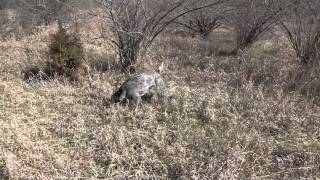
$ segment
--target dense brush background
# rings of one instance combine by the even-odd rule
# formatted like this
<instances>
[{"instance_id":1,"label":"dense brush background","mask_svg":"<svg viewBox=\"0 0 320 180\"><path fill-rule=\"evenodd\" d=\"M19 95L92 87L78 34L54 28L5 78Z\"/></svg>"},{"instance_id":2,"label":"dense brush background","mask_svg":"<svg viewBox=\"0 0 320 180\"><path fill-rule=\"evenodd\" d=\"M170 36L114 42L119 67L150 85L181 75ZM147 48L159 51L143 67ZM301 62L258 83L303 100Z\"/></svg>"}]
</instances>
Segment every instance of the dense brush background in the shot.
<instances>
[{"instance_id":1,"label":"dense brush background","mask_svg":"<svg viewBox=\"0 0 320 180\"><path fill-rule=\"evenodd\" d=\"M157 38L149 50L139 62L136 74L151 70L163 61L165 65L164 76L167 88L149 102L145 102L135 113L123 105L110 104L110 96L128 76L116 67L117 56L115 47L106 40L99 38L100 17L82 15L77 24L85 55L84 61L91 67L90 78L83 78L81 83L71 82L63 78L46 81L24 81L22 72L33 66L45 67L48 58L50 35L58 30L57 23L40 26L28 33L21 35L7 35L0 43L0 177L8 179L30 178L47 179L70 177L83 177L121 179L131 178L142 179L266 179L295 179L320 177L320 100L320 77L308 80L297 63L297 57L284 35L278 32L273 33L236 55L223 55L222 51L230 51L235 45L233 32L228 28L219 28L212 32L207 40L197 37L193 37L184 29L171 26ZM320 71L314 66L314 72Z\"/></svg>"}]
</instances>

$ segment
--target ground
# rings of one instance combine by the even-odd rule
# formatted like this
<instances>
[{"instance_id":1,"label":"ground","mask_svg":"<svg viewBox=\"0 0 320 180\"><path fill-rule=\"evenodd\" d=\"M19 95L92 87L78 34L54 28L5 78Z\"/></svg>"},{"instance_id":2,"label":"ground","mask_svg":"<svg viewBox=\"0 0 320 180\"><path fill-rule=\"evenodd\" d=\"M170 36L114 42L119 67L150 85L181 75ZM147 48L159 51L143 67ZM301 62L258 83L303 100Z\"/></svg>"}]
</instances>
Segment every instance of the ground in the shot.
<instances>
[{"instance_id":1,"label":"ground","mask_svg":"<svg viewBox=\"0 0 320 180\"><path fill-rule=\"evenodd\" d=\"M91 34L82 33L83 42L87 53L86 62L94 69L91 73L91 80L87 79L80 83L72 83L62 79L37 82L25 82L21 72L31 66L44 66L47 59L48 39L50 33L54 32L54 28L44 27L39 32L21 39L0 42L0 143L1 147L0 160L2 177L14 179L25 178L54 179L52 178L83 177L121 179L125 178L188 179L238 179L251 178L255 179L278 178L298 179L308 177L320 177L320 113L320 108L317 98L286 88L292 71L296 68L294 54L284 37L280 36L263 39L247 50L236 55L226 55L233 45L232 37L227 30L218 30L212 33L212 37L207 41L196 38L167 34L160 36L140 63L137 74L152 69L155 65L164 62L166 67L163 75L168 89L160 92L151 102L146 102L135 112L129 111L127 106L110 104L110 96L128 76L111 66L116 60L114 47L99 39L95 41Z\"/></svg>"}]
</instances>

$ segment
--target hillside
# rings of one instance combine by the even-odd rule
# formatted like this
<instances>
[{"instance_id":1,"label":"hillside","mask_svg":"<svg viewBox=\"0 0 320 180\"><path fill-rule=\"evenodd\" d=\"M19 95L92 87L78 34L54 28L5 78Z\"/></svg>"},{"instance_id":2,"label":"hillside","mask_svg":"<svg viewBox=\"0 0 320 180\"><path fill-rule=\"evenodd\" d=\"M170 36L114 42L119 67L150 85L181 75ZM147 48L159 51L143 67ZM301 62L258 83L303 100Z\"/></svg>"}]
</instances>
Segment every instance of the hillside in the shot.
<instances>
[{"instance_id":1,"label":"hillside","mask_svg":"<svg viewBox=\"0 0 320 180\"><path fill-rule=\"evenodd\" d=\"M110 44L95 38L94 30L84 27L81 35L86 53L86 63L94 69L91 73L91 80L87 79L80 83L73 83L63 79L54 79L49 81L29 82L23 80L23 71L31 66L44 66L48 56L48 36L57 29L53 26L42 27L37 33L18 40L11 40L0 42L0 160L2 177L7 177L11 179L30 178L48 179L74 177L79 178L84 177L118 179L132 178L139 179L242 179L246 178L261 179L297 179L305 177L320 177L320 113L319 98L299 91L291 91L290 84L296 67L294 54L284 37L280 35L265 39L237 55L217 55L217 49L229 50L233 46L232 33L223 29L215 30L208 41L166 33L160 36L139 64L137 74L153 68L162 61L165 65L164 77L167 88L149 102L145 102L135 113L123 105L110 103L110 96L128 76L113 66L116 61L115 49Z\"/></svg>"}]
</instances>

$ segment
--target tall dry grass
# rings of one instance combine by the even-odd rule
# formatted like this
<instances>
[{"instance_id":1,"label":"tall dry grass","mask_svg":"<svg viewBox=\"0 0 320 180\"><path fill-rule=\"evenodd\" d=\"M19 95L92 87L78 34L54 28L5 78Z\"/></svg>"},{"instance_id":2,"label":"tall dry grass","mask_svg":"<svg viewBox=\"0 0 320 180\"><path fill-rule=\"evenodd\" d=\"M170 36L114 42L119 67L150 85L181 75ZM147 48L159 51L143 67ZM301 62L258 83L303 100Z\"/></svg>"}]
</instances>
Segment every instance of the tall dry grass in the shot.
<instances>
[{"instance_id":1,"label":"tall dry grass","mask_svg":"<svg viewBox=\"0 0 320 180\"><path fill-rule=\"evenodd\" d=\"M231 42L227 33L213 34L210 43L187 37L161 37L142 60L139 69L140 73L163 60L167 67L164 76L168 90L159 93L153 101L143 104L137 112L130 112L126 106L110 104L109 98L113 92L127 77L114 67L103 72L96 68L91 75L92 81L86 80L81 84L75 84L62 80L28 83L23 81L21 72L28 64L43 65L47 57L48 45L47 39L49 32L54 32L54 27L18 41L1 42L0 91L0 138L1 150L0 163L2 176L13 179L26 178L51 179L60 178L83 177L117 179L284 179L319 178L320 152L319 109L315 96L305 96L297 91L286 91L286 86L295 67L293 54L282 37L265 40L239 55L221 56L215 53L224 48L228 50ZM83 30L82 35L88 63L94 66L109 59L109 64L114 64L114 50L99 40L94 41L93 32Z\"/></svg>"}]
</instances>

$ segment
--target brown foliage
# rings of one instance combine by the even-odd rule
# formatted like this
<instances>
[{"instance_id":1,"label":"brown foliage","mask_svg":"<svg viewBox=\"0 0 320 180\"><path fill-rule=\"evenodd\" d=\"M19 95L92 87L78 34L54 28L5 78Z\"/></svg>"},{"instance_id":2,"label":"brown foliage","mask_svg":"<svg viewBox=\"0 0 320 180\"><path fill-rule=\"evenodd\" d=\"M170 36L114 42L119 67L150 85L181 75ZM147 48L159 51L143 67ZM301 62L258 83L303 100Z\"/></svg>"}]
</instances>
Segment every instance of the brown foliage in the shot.
<instances>
[{"instance_id":1,"label":"brown foliage","mask_svg":"<svg viewBox=\"0 0 320 180\"><path fill-rule=\"evenodd\" d=\"M47 64L47 72L52 76L59 75L57 76L77 77L80 73L84 69L82 64L84 59L84 51L81 43L80 38L77 33L69 33L60 25L59 29L56 33L51 35L51 39L49 47L50 60Z\"/></svg>"}]
</instances>

